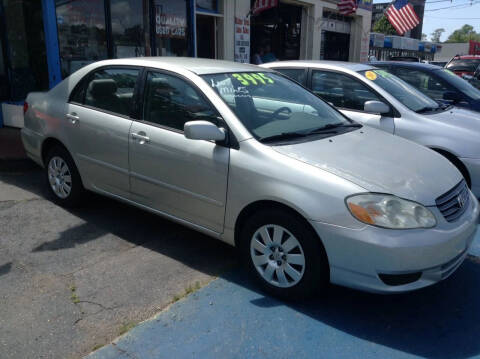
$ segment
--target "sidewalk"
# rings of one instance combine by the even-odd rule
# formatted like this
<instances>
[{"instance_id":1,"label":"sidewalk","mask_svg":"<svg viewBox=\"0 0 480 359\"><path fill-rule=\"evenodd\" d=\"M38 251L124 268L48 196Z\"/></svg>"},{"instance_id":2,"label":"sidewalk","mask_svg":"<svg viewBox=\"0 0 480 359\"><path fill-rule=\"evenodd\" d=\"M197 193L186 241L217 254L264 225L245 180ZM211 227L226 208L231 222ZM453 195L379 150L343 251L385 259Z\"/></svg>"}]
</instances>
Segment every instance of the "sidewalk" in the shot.
<instances>
[{"instance_id":1,"label":"sidewalk","mask_svg":"<svg viewBox=\"0 0 480 359\"><path fill-rule=\"evenodd\" d=\"M307 303L285 303L259 293L239 270L217 280L186 298L175 303L167 310L139 325L113 343L91 354L87 359L140 358L276 358L351 358L480 357L480 342L477 337L480 330L480 229L469 256L458 270L450 278L429 288L407 294L386 296L369 294L333 286L323 298Z\"/></svg>"}]
</instances>

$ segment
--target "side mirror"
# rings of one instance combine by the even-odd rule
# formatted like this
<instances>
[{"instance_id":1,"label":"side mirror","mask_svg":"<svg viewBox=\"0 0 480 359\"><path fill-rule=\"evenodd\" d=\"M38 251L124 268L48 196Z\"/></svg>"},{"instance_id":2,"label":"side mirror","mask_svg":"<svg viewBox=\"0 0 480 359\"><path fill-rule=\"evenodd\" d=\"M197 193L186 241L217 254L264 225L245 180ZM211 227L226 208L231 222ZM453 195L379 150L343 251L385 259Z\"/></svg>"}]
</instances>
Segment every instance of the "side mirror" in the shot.
<instances>
[{"instance_id":1,"label":"side mirror","mask_svg":"<svg viewBox=\"0 0 480 359\"><path fill-rule=\"evenodd\" d=\"M462 97L456 92L450 91L448 91L443 94L443 99L446 100L451 101L454 103L458 102L462 100Z\"/></svg>"},{"instance_id":2,"label":"side mirror","mask_svg":"<svg viewBox=\"0 0 480 359\"><path fill-rule=\"evenodd\" d=\"M184 124L184 135L187 139L198 140L217 141L221 141L225 140L226 135L224 130L219 128L211 122L200 120L196 121L189 121Z\"/></svg>"},{"instance_id":3,"label":"side mirror","mask_svg":"<svg viewBox=\"0 0 480 359\"><path fill-rule=\"evenodd\" d=\"M390 107L386 104L384 102L371 100L370 101L366 101L364 105L364 111L366 112L378 114L385 114L390 112Z\"/></svg>"}]
</instances>

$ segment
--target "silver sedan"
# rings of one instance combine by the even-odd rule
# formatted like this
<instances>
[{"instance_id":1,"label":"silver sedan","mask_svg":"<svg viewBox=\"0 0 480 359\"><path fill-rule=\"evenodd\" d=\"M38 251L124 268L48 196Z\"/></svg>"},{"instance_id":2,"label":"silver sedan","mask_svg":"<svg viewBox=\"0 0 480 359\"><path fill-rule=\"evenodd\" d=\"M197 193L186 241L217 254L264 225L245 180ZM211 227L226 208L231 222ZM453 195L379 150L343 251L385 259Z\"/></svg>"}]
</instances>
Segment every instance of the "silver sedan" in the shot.
<instances>
[{"instance_id":1,"label":"silver sedan","mask_svg":"<svg viewBox=\"0 0 480 359\"><path fill-rule=\"evenodd\" d=\"M260 66L277 70L297 80L337 108L348 117L359 122L408 139L428 147L443 155L457 167L476 196L480 198L480 113L463 109L439 104L399 78L392 74L369 65L330 61L286 61L265 64Z\"/></svg>"},{"instance_id":2,"label":"silver sedan","mask_svg":"<svg viewBox=\"0 0 480 359\"><path fill-rule=\"evenodd\" d=\"M183 58L146 58L102 61L80 69L47 93L30 93L25 104L25 127L21 133L28 156L44 167L52 198L61 205L73 206L83 199L85 189L100 193L166 217L238 247L253 278L268 292L288 298L298 298L313 294L329 282L375 292L402 292L424 287L448 277L462 263L472 242L479 213L478 202L466 185L460 172L443 157L424 147L352 121L296 83L271 70L237 63Z\"/></svg>"}]
</instances>

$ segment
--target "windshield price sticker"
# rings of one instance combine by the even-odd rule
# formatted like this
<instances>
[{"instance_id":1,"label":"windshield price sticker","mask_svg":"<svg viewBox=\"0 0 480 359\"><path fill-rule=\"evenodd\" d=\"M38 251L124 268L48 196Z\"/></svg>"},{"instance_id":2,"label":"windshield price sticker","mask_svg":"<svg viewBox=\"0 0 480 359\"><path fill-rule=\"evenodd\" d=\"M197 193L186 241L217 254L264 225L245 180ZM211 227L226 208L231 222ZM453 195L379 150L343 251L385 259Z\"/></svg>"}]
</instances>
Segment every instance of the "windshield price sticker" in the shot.
<instances>
[{"instance_id":1,"label":"windshield price sticker","mask_svg":"<svg viewBox=\"0 0 480 359\"><path fill-rule=\"evenodd\" d=\"M261 85L272 84L275 82L274 81L263 73L245 73L241 74L235 73L231 75L237 80L244 86L257 85Z\"/></svg>"},{"instance_id":2,"label":"windshield price sticker","mask_svg":"<svg viewBox=\"0 0 480 359\"><path fill-rule=\"evenodd\" d=\"M393 75L388 72L384 70L376 70L375 73L376 73L383 77L384 78L388 78L393 77L391 76Z\"/></svg>"},{"instance_id":3,"label":"windshield price sticker","mask_svg":"<svg viewBox=\"0 0 480 359\"><path fill-rule=\"evenodd\" d=\"M366 71L365 76L368 79L373 81L377 79L377 76L375 72L371 71Z\"/></svg>"}]
</instances>

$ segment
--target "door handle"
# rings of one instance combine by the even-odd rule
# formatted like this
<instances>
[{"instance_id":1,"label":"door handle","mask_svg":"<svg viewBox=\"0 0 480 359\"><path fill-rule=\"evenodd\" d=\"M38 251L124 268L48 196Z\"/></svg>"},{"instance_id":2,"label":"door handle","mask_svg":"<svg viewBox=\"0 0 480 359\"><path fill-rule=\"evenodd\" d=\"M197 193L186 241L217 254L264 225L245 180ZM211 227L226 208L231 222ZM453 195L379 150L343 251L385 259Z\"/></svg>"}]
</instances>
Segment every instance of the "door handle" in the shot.
<instances>
[{"instance_id":1,"label":"door handle","mask_svg":"<svg viewBox=\"0 0 480 359\"><path fill-rule=\"evenodd\" d=\"M150 142L150 138L147 136L143 134L139 133L132 133L131 136L134 140L135 139L139 140L139 143L142 144Z\"/></svg>"},{"instance_id":2,"label":"door handle","mask_svg":"<svg viewBox=\"0 0 480 359\"><path fill-rule=\"evenodd\" d=\"M75 114L66 114L66 117L70 120L72 124L75 124L79 122L80 118Z\"/></svg>"}]
</instances>

